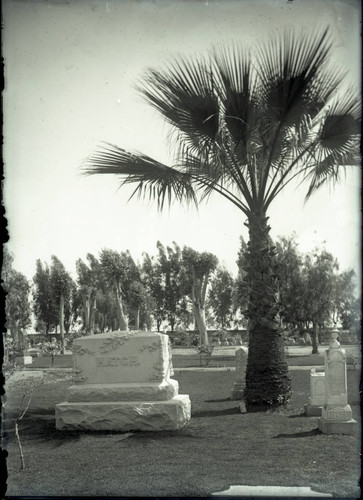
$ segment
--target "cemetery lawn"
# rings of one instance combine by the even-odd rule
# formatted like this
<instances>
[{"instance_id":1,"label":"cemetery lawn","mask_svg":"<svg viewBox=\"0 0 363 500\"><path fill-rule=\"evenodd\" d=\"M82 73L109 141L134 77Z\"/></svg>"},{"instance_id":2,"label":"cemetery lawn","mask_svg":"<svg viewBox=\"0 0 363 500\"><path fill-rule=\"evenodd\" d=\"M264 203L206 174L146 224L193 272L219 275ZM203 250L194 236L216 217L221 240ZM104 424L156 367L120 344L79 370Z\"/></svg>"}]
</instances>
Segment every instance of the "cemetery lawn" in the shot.
<instances>
[{"instance_id":1,"label":"cemetery lawn","mask_svg":"<svg viewBox=\"0 0 363 500\"><path fill-rule=\"evenodd\" d=\"M192 418L189 424L178 432L79 432L59 431L55 430L54 405L65 400L66 388L72 384L67 373L59 371L57 377L47 382L35 392L29 408L19 427L26 468L20 471L20 459L14 429L14 420L23 392L20 383L15 383L7 394L6 411L3 416L3 445L7 450L8 485L7 496L132 496L205 497L234 485L309 486L314 490L331 494L335 497L359 498L360 458L360 435L324 435L317 430L317 417L305 417L303 411L309 396L309 370L295 370L291 372L294 393L290 406L278 412L240 414L238 401L231 401L229 397L234 381L234 371L180 371L176 369L175 377L179 382L181 394L189 394L192 405ZM348 392L354 418L358 421L357 433L360 429L359 388L360 370L348 370Z\"/></svg>"}]
</instances>

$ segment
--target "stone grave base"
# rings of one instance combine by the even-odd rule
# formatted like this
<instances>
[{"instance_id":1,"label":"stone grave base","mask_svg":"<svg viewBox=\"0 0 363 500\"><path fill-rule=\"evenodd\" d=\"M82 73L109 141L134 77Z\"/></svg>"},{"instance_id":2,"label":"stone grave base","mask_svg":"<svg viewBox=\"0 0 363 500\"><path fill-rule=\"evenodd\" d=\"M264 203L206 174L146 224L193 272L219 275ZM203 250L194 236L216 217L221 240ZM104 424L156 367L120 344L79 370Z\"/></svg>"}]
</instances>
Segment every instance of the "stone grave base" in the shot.
<instances>
[{"instance_id":1,"label":"stone grave base","mask_svg":"<svg viewBox=\"0 0 363 500\"><path fill-rule=\"evenodd\" d=\"M337 421L327 420L322 417L318 421L318 429L322 432L326 434L341 434L352 435L356 433L357 429L357 421L353 419L346 421Z\"/></svg>"},{"instance_id":2,"label":"stone grave base","mask_svg":"<svg viewBox=\"0 0 363 500\"><path fill-rule=\"evenodd\" d=\"M322 405L313 405L309 403L308 403L304 405L305 411L305 415L308 416L317 416L321 417L322 413Z\"/></svg>"},{"instance_id":3,"label":"stone grave base","mask_svg":"<svg viewBox=\"0 0 363 500\"><path fill-rule=\"evenodd\" d=\"M176 430L180 429L190 420L191 414L191 409L190 400L188 395L176 395L172 399L165 401L130 401L96 402L64 402L56 405L56 428L59 430L84 430L141 431L153 431Z\"/></svg>"},{"instance_id":4,"label":"stone grave base","mask_svg":"<svg viewBox=\"0 0 363 500\"><path fill-rule=\"evenodd\" d=\"M67 393L67 402L95 402L148 401L164 401L169 400L178 394L179 385L177 381L173 379L169 379L161 382L130 383L108 384L77 384L68 388Z\"/></svg>"},{"instance_id":5,"label":"stone grave base","mask_svg":"<svg viewBox=\"0 0 363 500\"><path fill-rule=\"evenodd\" d=\"M245 384L243 383L239 383L235 382L233 388L231 392L231 400L242 400L245 387Z\"/></svg>"}]
</instances>

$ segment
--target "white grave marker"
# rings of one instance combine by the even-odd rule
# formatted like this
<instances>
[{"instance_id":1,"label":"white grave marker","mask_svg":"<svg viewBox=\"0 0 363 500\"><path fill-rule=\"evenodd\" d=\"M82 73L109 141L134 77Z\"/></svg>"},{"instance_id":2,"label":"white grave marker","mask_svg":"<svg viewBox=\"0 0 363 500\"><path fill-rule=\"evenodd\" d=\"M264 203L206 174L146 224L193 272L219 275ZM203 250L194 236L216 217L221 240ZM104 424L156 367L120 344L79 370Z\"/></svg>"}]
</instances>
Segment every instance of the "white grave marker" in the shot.
<instances>
[{"instance_id":1,"label":"white grave marker","mask_svg":"<svg viewBox=\"0 0 363 500\"><path fill-rule=\"evenodd\" d=\"M235 349L235 358L236 376L233 388L231 392L231 400L242 400L245 387L245 378L247 362L247 349L241 346Z\"/></svg>"},{"instance_id":2,"label":"white grave marker","mask_svg":"<svg viewBox=\"0 0 363 500\"><path fill-rule=\"evenodd\" d=\"M351 407L348 403L347 384L346 353L337 340L339 332L335 329L332 333L331 341L329 349L325 353L325 402L322 411L322 416L318 422L319 430L327 434L354 434L357 423L352 417Z\"/></svg>"},{"instance_id":3,"label":"white grave marker","mask_svg":"<svg viewBox=\"0 0 363 500\"><path fill-rule=\"evenodd\" d=\"M310 372L310 394L309 403L305 405L305 414L308 416L321 416L322 412L322 408L325 403L325 371L319 371L314 367Z\"/></svg>"}]
</instances>

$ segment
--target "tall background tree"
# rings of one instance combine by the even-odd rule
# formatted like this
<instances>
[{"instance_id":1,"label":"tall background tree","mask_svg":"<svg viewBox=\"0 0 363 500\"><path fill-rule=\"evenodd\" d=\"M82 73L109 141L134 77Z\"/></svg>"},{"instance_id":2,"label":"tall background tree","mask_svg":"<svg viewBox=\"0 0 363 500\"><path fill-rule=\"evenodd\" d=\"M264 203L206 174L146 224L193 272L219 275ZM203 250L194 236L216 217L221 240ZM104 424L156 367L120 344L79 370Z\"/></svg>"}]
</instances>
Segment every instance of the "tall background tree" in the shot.
<instances>
[{"instance_id":1,"label":"tall background tree","mask_svg":"<svg viewBox=\"0 0 363 500\"><path fill-rule=\"evenodd\" d=\"M151 315L153 315L156 323L156 328L159 333L160 331L162 322L165 318L166 314L165 309L165 302L163 281L160 266L155 256L151 256L147 253L143 253L143 260L141 266L141 274L144 285L146 288L149 300L149 319L151 322Z\"/></svg>"},{"instance_id":2,"label":"tall background tree","mask_svg":"<svg viewBox=\"0 0 363 500\"><path fill-rule=\"evenodd\" d=\"M222 329L229 328L230 322L232 318L234 279L228 270L219 266L211 279L208 297L208 304L211 308L218 325Z\"/></svg>"},{"instance_id":3,"label":"tall background tree","mask_svg":"<svg viewBox=\"0 0 363 500\"><path fill-rule=\"evenodd\" d=\"M295 234L288 237L281 237L276 241L278 285L278 289L280 310L279 312L284 328L303 329L307 320L304 305L306 305L305 294L309 292L303 280L303 255L299 252Z\"/></svg>"},{"instance_id":4,"label":"tall background tree","mask_svg":"<svg viewBox=\"0 0 363 500\"><path fill-rule=\"evenodd\" d=\"M200 341L200 345L210 344L209 343L205 314L206 299L207 289L211 274L216 268L218 261L217 257L211 253L207 252L198 252L189 247L184 247L182 254L183 262L186 272L185 282L189 288L189 294L193 305L196 324L199 333Z\"/></svg>"},{"instance_id":5,"label":"tall background tree","mask_svg":"<svg viewBox=\"0 0 363 500\"><path fill-rule=\"evenodd\" d=\"M125 295L124 284L127 272L127 256L125 252L120 253L109 249L103 249L100 254L100 261L104 275L109 285L114 292L117 306L118 324L116 329L123 330L128 330L128 319L126 314L124 300L125 302Z\"/></svg>"},{"instance_id":6,"label":"tall background tree","mask_svg":"<svg viewBox=\"0 0 363 500\"><path fill-rule=\"evenodd\" d=\"M305 256L304 267L305 291L306 313L306 319L313 324L312 345L313 345L312 354L318 354L319 334L324 324L328 323L333 309L335 277L339 267L337 261L332 255L324 249L316 249L315 251Z\"/></svg>"},{"instance_id":7,"label":"tall background tree","mask_svg":"<svg viewBox=\"0 0 363 500\"><path fill-rule=\"evenodd\" d=\"M58 309L53 296L51 284L50 269L47 263L42 263L39 258L36 262L36 272L33 278L33 310L36 321L36 330L48 334L50 330L56 327L58 323Z\"/></svg>"},{"instance_id":8,"label":"tall background tree","mask_svg":"<svg viewBox=\"0 0 363 500\"><path fill-rule=\"evenodd\" d=\"M307 197L329 180L337 181L345 165L359 165L359 98L343 82L343 70L328 65L333 46L328 30L320 31L286 29L276 33L265 42L256 44L249 51L244 43L216 48L205 58L178 58L161 69L148 69L138 88L147 101L157 110L171 127L176 152L173 166L165 165L145 155L110 145L89 157L85 170L86 174L114 174L123 177L123 184L136 183L135 193L156 200L160 209L174 199L184 203L205 199L213 192L224 197L243 213L249 233L247 266L249 298L247 313L249 321L249 352L247 365L245 398L247 409L286 405L291 393L291 385L278 318L277 282L274 262L275 252L269 236L268 209L286 185L298 178L308 181Z\"/></svg>"},{"instance_id":9,"label":"tall background tree","mask_svg":"<svg viewBox=\"0 0 363 500\"><path fill-rule=\"evenodd\" d=\"M11 337L16 344L20 341L20 332L30 326L31 322L31 312L29 299L30 289L30 285L27 279L24 275L13 268L13 257L8 251L6 247L3 247L3 256L2 271L1 275L3 283L3 287L6 294L5 301L5 324L7 331L7 336Z\"/></svg>"},{"instance_id":10,"label":"tall background tree","mask_svg":"<svg viewBox=\"0 0 363 500\"><path fill-rule=\"evenodd\" d=\"M78 292L82 304L81 309L84 329L87 334L93 334L95 325L96 303L97 290L96 277L92 269L85 264L81 259L77 259L76 263Z\"/></svg>"},{"instance_id":11,"label":"tall background tree","mask_svg":"<svg viewBox=\"0 0 363 500\"><path fill-rule=\"evenodd\" d=\"M161 279L163 295L164 311L166 317L169 323L171 330L173 333L179 312L180 307L184 294L184 286L182 270L182 253L180 248L174 241L173 247L169 246L165 247L160 241L157 242L158 254L158 271L161 275Z\"/></svg>"},{"instance_id":12,"label":"tall background tree","mask_svg":"<svg viewBox=\"0 0 363 500\"><path fill-rule=\"evenodd\" d=\"M58 310L58 322L60 330L61 342L61 352L64 353L65 343L64 344L65 332L65 312L68 316L68 324L69 322L69 316L71 312L71 308L69 304L71 300L71 295L73 287L72 284L72 279L70 275L66 270L62 262L54 255L51 256L50 277L50 285L55 304L57 304Z\"/></svg>"}]
</instances>

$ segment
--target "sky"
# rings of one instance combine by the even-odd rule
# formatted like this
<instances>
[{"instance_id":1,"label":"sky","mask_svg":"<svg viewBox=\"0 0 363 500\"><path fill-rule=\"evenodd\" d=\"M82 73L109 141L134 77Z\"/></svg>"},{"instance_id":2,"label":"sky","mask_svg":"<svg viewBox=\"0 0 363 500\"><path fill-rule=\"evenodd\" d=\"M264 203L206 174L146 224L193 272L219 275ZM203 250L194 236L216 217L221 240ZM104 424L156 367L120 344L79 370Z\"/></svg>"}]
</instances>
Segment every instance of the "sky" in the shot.
<instances>
[{"instance_id":1,"label":"sky","mask_svg":"<svg viewBox=\"0 0 363 500\"><path fill-rule=\"evenodd\" d=\"M36 259L50 263L51 255L56 255L74 277L76 260L92 253L97 255L103 247L121 251L129 249L136 261L141 261L143 251L156 256L156 243L187 245L199 251L211 251L234 275L241 236L248 240L244 214L226 201L213 197L197 210L174 204L167 212L159 213L155 205L136 200L127 203L130 191L118 188L118 178L105 176L81 176L81 167L84 161L103 141L142 152L162 162L170 161L166 129L161 118L142 99L134 87L147 67L159 67L174 55L196 55L204 53L214 44L242 41L250 45L285 26L297 28L330 25L334 38L333 64L345 67L354 86L360 89L360 2L353 0L295 0L151 1L3 0L3 53L5 61L4 118L4 169L3 196L10 237L8 246L14 257L14 268L31 279L34 275ZM325 246L338 260L342 269L353 267L360 275L361 227L360 168L352 168L335 188L323 188L304 204L307 186L287 188L270 207L271 237L295 233L301 251L308 252L325 241Z\"/></svg>"}]
</instances>

